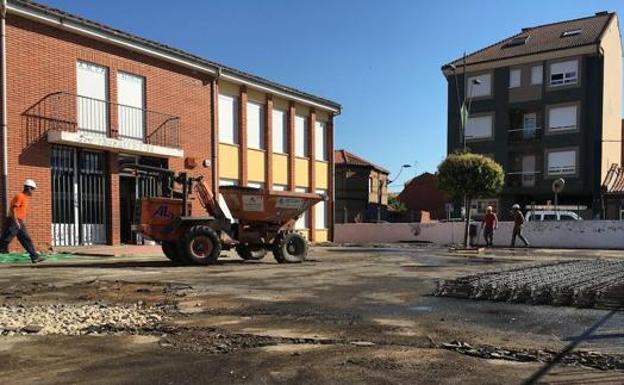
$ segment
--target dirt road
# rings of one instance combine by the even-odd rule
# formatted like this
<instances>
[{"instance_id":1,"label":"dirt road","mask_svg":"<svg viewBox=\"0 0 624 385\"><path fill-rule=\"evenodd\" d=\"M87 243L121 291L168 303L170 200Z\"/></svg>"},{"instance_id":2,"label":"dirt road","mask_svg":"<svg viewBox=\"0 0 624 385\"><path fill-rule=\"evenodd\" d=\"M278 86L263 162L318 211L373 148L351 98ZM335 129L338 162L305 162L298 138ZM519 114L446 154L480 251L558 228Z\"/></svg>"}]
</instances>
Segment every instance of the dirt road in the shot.
<instances>
[{"instance_id":1,"label":"dirt road","mask_svg":"<svg viewBox=\"0 0 624 385\"><path fill-rule=\"evenodd\" d=\"M206 267L171 266L162 256L107 258L80 258L37 265L0 265L0 377L5 384L419 384L519 384L544 364L529 357L558 351L607 313L599 310L472 301L431 296L437 279L447 279L507 265L561 258L594 258L601 253L501 251L481 256L461 256L442 249L415 246L388 248L315 248L308 263L297 265L279 265L269 258L260 262L243 262L234 257L224 259L219 265ZM580 365L592 362L589 354L555 367L542 383L557 384L623 384L624 373L616 370L599 370ZM599 353L616 364L624 351L623 316L617 313L579 349ZM509 352L514 359L486 359L476 353L488 350ZM459 342L469 348L452 349Z\"/></svg>"}]
</instances>

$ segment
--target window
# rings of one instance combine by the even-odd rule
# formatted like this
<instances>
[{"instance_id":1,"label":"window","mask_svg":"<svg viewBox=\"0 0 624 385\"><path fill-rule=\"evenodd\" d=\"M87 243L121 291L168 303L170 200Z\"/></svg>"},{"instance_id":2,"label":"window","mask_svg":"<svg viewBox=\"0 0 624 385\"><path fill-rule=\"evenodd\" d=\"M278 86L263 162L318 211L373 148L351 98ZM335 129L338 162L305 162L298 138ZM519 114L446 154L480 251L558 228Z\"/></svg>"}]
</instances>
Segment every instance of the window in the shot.
<instances>
[{"instance_id":1,"label":"window","mask_svg":"<svg viewBox=\"0 0 624 385\"><path fill-rule=\"evenodd\" d=\"M309 228L308 227L308 217L307 212L306 210L299 218L296 222L295 225L295 229L301 230ZM295 192L305 193L308 191L307 188L297 187L296 189L295 187Z\"/></svg>"},{"instance_id":2,"label":"window","mask_svg":"<svg viewBox=\"0 0 624 385\"><path fill-rule=\"evenodd\" d=\"M263 188L264 184L260 182L248 182L247 185L247 187L256 188L260 189Z\"/></svg>"},{"instance_id":3,"label":"window","mask_svg":"<svg viewBox=\"0 0 624 385\"><path fill-rule=\"evenodd\" d=\"M491 74L483 74L476 76L472 76L468 78L468 85L467 83L468 91L468 95L471 97L476 97L491 96Z\"/></svg>"},{"instance_id":4,"label":"window","mask_svg":"<svg viewBox=\"0 0 624 385\"><path fill-rule=\"evenodd\" d=\"M513 38L508 42L506 46L509 47L517 46L526 44L530 37L530 35L524 35L520 36L517 36Z\"/></svg>"},{"instance_id":5,"label":"window","mask_svg":"<svg viewBox=\"0 0 624 385\"><path fill-rule=\"evenodd\" d=\"M550 66L550 86L554 87L559 86L571 84L576 84L578 79L578 60L573 60L564 62L552 63Z\"/></svg>"},{"instance_id":6,"label":"window","mask_svg":"<svg viewBox=\"0 0 624 385\"><path fill-rule=\"evenodd\" d=\"M119 136L123 138L143 140L145 136L144 117L144 95L145 93L143 77L121 72L118 72L117 77L118 120L119 128Z\"/></svg>"},{"instance_id":7,"label":"window","mask_svg":"<svg viewBox=\"0 0 624 385\"><path fill-rule=\"evenodd\" d=\"M582 32L582 29L572 29L574 30L569 30L562 33L561 37L566 37L578 35Z\"/></svg>"},{"instance_id":8,"label":"window","mask_svg":"<svg viewBox=\"0 0 624 385\"><path fill-rule=\"evenodd\" d=\"M559 220L564 221L573 221L578 220L575 217L569 214L560 214Z\"/></svg>"},{"instance_id":9,"label":"window","mask_svg":"<svg viewBox=\"0 0 624 385\"><path fill-rule=\"evenodd\" d=\"M238 184L238 180L232 179L221 178L220 180L219 178L219 185L222 186L237 186Z\"/></svg>"},{"instance_id":10,"label":"window","mask_svg":"<svg viewBox=\"0 0 624 385\"><path fill-rule=\"evenodd\" d=\"M309 134L307 117L298 115L296 115L295 120L295 155L299 157L308 157L309 153L308 142L308 136Z\"/></svg>"},{"instance_id":11,"label":"window","mask_svg":"<svg viewBox=\"0 0 624 385\"><path fill-rule=\"evenodd\" d=\"M321 121L315 121L315 159L323 161L327 160L326 139L326 123Z\"/></svg>"},{"instance_id":12,"label":"window","mask_svg":"<svg viewBox=\"0 0 624 385\"><path fill-rule=\"evenodd\" d=\"M108 110L107 99L108 85L107 81L108 77L108 68L85 62L77 62L77 109L78 129L101 135L106 135L108 131Z\"/></svg>"},{"instance_id":13,"label":"window","mask_svg":"<svg viewBox=\"0 0 624 385\"><path fill-rule=\"evenodd\" d=\"M536 155L523 155L522 158L522 175L521 182L523 187L531 187L535 186L536 172Z\"/></svg>"},{"instance_id":14,"label":"window","mask_svg":"<svg viewBox=\"0 0 624 385\"><path fill-rule=\"evenodd\" d=\"M543 221L556 221L556 214L544 214L543 219Z\"/></svg>"},{"instance_id":15,"label":"window","mask_svg":"<svg viewBox=\"0 0 624 385\"><path fill-rule=\"evenodd\" d=\"M491 138L493 131L493 115L485 115L487 116L469 117L466 123L465 131L466 140L474 140L486 138Z\"/></svg>"},{"instance_id":16,"label":"window","mask_svg":"<svg viewBox=\"0 0 624 385\"><path fill-rule=\"evenodd\" d=\"M543 83L543 66L541 65L536 65L531 68L531 85L539 85Z\"/></svg>"},{"instance_id":17,"label":"window","mask_svg":"<svg viewBox=\"0 0 624 385\"><path fill-rule=\"evenodd\" d=\"M327 206L326 201L321 201L314 206L315 210L315 229L319 229L321 230L327 228ZM318 194L327 195L327 190L317 190L316 193Z\"/></svg>"},{"instance_id":18,"label":"window","mask_svg":"<svg viewBox=\"0 0 624 385\"><path fill-rule=\"evenodd\" d=\"M562 150L560 151L550 151L547 158L548 166L548 175L567 175L576 174L576 150Z\"/></svg>"},{"instance_id":19,"label":"window","mask_svg":"<svg viewBox=\"0 0 624 385\"><path fill-rule=\"evenodd\" d=\"M224 95L219 95L218 102L218 107L219 111L218 115L219 133L219 139L221 143L238 144L238 132L239 126L238 119L238 98L234 96Z\"/></svg>"},{"instance_id":20,"label":"window","mask_svg":"<svg viewBox=\"0 0 624 385\"><path fill-rule=\"evenodd\" d=\"M554 132L560 131L575 130L577 129L577 113L578 113L576 105L569 105L571 106L552 107L548 109L548 130Z\"/></svg>"},{"instance_id":21,"label":"window","mask_svg":"<svg viewBox=\"0 0 624 385\"><path fill-rule=\"evenodd\" d=\"M280 153L287 153L287 124L286 113L287 112L275 109L272 112L272 134L273 152Z\"/></svg>"},{"instance_id":22,"label":"window","mask_svg":"<svg viewBox=\"0 0 624 385\"><path fill-rule=\"evenodd\" d=\"M510 73L509 88L516 88L521 86L521 70L519 69L513 69L509 71L511 72Z\"/></svg>"},{"instance_id":23,"label":"window","mask_svg":"<svg viewBox=\"0 0 624 385\"><path fill-rule=\"evenodd\" d=\"M274 184L273 186L273 190L276 191L287 191L288 189L286 185Z\"/></svg>"},{"instance_id":24,"label":"window","mask_svg":"<svg viewBox=\"0 0 624 385\"><path fill-rule=\"evenodd\" d=\"M248 101L246 107L247 117L247 142L248 148L257 149L264 149L264 131L265 133L263 114L264 106L259 103Z\"/></svg>"}]
</instances>

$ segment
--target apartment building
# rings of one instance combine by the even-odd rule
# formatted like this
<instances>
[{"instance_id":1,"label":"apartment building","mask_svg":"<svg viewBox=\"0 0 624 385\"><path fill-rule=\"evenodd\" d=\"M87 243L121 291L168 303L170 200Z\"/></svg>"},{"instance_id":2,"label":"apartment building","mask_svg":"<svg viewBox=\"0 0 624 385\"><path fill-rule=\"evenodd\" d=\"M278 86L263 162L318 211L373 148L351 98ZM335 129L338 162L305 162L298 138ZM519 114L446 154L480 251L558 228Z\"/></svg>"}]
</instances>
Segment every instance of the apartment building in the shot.
<instances>
[{"instance_id":1,"label":"apartment building","mask_svg":"<svg viewBox=\"0 0 624 385\"><path fill-rule=\"evenodd\" d=\"M335 223L374 222L387 219L389 171L367 160L344 149L335 150L335 183L336 187L335 196Z\"/></svg>"},{"instance_id":2,"label":"apartment building","mask_svg":"<svg viewBox=\"0 0 624 385\"><path fill-rule=\"evenodd\" d=\"M213 190L218 191L219 184L235 184L276 190L311 191L333 196L333 140L334 118L341 111L338 103L73 15L29 1L9 0L6 10L5 65L2 72L5 79L6 151L1 158L6 168L2 178L2 210L6 210L8 199L20 190L24 178L34 178L39 186L31 204L30 230L38 247L91 244L113 244L136 241L130 225L137 198L147 195L157 195L163 187L160 179L146 171L137 175L128 172L124 165L134 163L156 166L203 176ZM331 240L333 203L332 199L313 208L297 226L313 241ZM196 200L193 208L198 213L201 208Z\"/></svg>"},{"instance_id":3,"label":"apartment building","mask_svg":"<svg viewBox=\"0 0 624 385\"><path fill-rule=\"evenodd\" d=\"M511 205L516 202L522 205L543 204L553 200L552 182L560 177L566 180L565 188L558 198L561 204L584 206L592 209L594 216L599 214L600 185L612 163L620 163L621 156L622 50L618 19L616 13L600 12L592 16L522 29L519 33L453 61L441 68L448 82L448 140L447 149L450 153L465 147L474 152L490 156L502 165L506 173L506 183L502 195L485 201L496 204L503 216L507 214ZM464 102L469 111L465 125L465 135L461 129L460 107Z\"/></svg>"}]
</instances>

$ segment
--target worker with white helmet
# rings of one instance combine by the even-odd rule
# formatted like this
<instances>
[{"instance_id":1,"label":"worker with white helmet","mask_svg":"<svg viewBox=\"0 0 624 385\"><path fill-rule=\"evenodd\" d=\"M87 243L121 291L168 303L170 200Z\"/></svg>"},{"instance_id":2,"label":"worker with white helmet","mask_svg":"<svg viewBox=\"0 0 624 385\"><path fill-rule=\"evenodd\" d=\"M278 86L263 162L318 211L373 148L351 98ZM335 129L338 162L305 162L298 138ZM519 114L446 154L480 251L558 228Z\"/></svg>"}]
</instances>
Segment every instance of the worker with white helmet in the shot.
<instances>
[{"instance_id":1,"label":"worker with white helmet","mask_svg":"<svg viewBox=\"0 0 624 385\"><path fill-rule=\"evenodd\" d=\"M489 205L486 209L486 213L482 220L481 227L483 231L485 241L487 246L492 246L493 244L494 230L498 228L498 219L496 215L493 211L493 207Z\"/></svg>"},{"instance_id":2,"label":"worker with white helmet","mask_svg":"<svg viewBox=\"0 0 624 385\"><path fill-rule=\"evenodd\" d=\"M38 263L46 260L37 253L24 222L27 216L28 210L28 202L34 191L37 187L35 181L31 179L27 179L24 183L22 192L17 194L12 200L9 209L9 217L4 231L0 239L0 253L8 253L8 247L13 238L17 236L18 240L25 250L29 253L32 263Z\"/></svg>"},{"instance_id":3,"label":"worker with white helmet","mask_svg":"<svg viewBox=\"0 0 624 385\"><path fill-rule=\"evenodd\" d=\"M514 225L512 234L511 247L515 247L516 237L519 237L524 243L527 248L529 245L529 243L523 234L523 227L525 222L525 218L520 209L520 205L515 203L512 207L512 213L514 220Z\"/></svg>"}]
</instances>

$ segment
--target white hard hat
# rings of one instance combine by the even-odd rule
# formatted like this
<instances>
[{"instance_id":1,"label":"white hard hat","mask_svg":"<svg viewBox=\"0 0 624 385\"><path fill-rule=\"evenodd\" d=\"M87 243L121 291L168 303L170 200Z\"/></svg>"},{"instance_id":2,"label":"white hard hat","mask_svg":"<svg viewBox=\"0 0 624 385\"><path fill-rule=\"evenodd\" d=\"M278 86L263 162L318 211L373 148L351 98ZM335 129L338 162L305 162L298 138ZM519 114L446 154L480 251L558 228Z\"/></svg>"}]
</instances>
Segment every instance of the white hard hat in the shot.
<instances>
[{"instance_id":1,"label":"white hard hat","mask_svg":"<svg viewBox=\"0 0 624 385\"><path fill-rule=\"evenodd\" d=\"M487 205L486 210L493 211L493 207L492 206L488 206Z\"/></svg>"},{"instance_id":2,"label":"white hard hat","mask_svg":"<svg viewBox=\"0 0 624 385\"><path fill-rule=\"evenodd\" d=\"M35 189L37 188L37 186L34 180L30 179L26 179L23 184L25 187L29 187Z\"/></svg>"},{"instance_id":3,"label":"white hard hat","mask_svg":"<svg viewBox=\"0 0 624 385\"><path fill-rule=\"evenodd\" d=\"M514 204L512 207L512 209L520 209L520 205L518 204Z\"/></svg>"}]
</instances>

